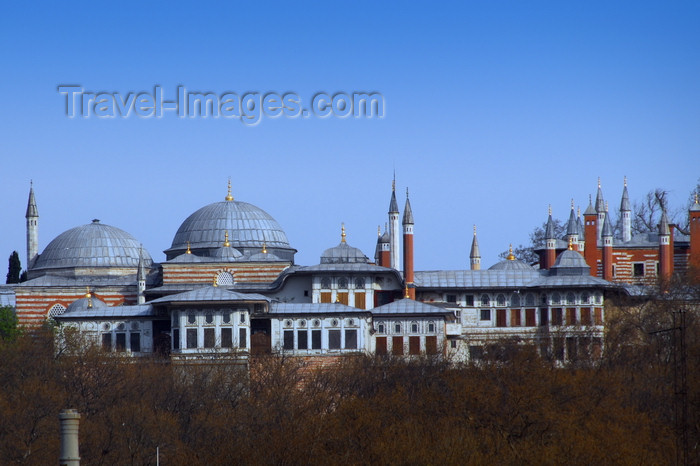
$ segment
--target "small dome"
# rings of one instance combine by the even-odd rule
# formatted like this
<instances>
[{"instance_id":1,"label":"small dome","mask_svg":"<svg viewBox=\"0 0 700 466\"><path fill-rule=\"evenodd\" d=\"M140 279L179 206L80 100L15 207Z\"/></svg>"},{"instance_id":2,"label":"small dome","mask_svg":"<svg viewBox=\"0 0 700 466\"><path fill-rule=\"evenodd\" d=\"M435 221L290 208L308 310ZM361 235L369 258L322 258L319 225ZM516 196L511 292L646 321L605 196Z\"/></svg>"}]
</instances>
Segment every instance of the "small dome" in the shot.
<instances>
[{"instance_id":1,"label":"small dome","mask_svg":"<svg viewBox=\"0 0 700 466\"><path fill-rule=\"evenodd\" d=\"M253 262L278 262L283 260L271 252L260 252L252 255L248 259L248 261Z\"/></svg>"},{"instance_id":2,"label":"small dome","mask_svg":"<svg viewBox=\"0 0 700 466\"><path fill-rule=\"evenodd\" d=\"M217 249L212 255L212 257L219 261L234 261L238 259L244 255L241 252L234 248L229 246L224 246Z\"/></svg>"},{"instance_id":3,"label":"small dome","mask_svg":"<svg viewBox=\"0 0 700 466\"><path fill-rule=\"evenodd\" d=\"M89 309L93 309L106 308L107 304L97 298L93 297L85 297L75 301L69 305L63 315L71 314L69 313L74 312L78 312L85 311Z\"/></svg>"},{"instance_id":4,"label":"small dome","mask_svg":"<svg viewBox=\"0 0 700 466\"><path fill-rule=\"evenodd\" d=\"M341 242L338 246L331 248L325 250L321 257L321 264L357 263L369 263L368 257L362 253L360 249L349 246L346 242Z\"/></svg>"},{"instance_id":5,"label":"small dome","mask_svg":"<svg viewBox=\"0 0 700 466\"><path fill-rule=\"evenodd\" d=\"M570 268L589 267L584 258L579 252L569 249L567 249L560 254L556 259L553 267Z\"/></svg>"},{"instance_id":6,"label":"small dome","mask_svg":"<svg viewBox=\"0 0 700 466\"><path fill-rule=\"evenodd\" d=\"M499 262L491 266L488 270L534 270L534 268L528 264L518 259L507 259Z\"/></svg>"},{"instance_id":7,"label":"small dome","mask_svg":"<svg viewBox=\"0 0 700 466\"><path fill-rule=\"evenodd\" d=\"M280 256L291 260L296 251L290 246L285 233L275 219L263 210L251 204L232 200L228 200L210 204L198 210L192 214L182 223L174 237L171 247L165 252L169 260L186 251L189 243L192 251L204 256L212 254L214 249L219 248L226 232L230 233L230 245L244 254L259 251L265 243L268 249L275 251Z\"/></svg>"},{"instance_id":8,"label":"small dome","mask_svg":"<svg viewBox=\"0 0 700 466\"><path fill-rule=\"evenodd\" d=\"M150 268L153 262L150 255L132 235L118 228L101 223L97 220L93 220L92 223L70 229L60 234L48 244L37 260L32 270L47 269L60 269L82 267L138 267L140 250L142 251L144 266Z\"/></svg>"}]
</instances>

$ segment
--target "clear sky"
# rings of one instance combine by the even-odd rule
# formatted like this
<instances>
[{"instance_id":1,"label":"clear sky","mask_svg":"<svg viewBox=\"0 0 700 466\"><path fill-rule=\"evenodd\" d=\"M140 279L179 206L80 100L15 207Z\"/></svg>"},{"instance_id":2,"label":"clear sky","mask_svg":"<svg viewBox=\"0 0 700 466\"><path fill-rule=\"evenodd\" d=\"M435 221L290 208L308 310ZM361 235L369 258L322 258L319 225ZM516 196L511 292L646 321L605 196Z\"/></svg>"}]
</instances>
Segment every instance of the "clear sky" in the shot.
<instances>
[{"instance_id":1,"label":"clear sky","mask_svg":"<svg viewBox=\"0 0 700 466\"><path fill-rule=\"evenodd\" d=\"M382 2L123 2L74 4L6 2L0 20L0 93L4 110L0 115L0 196L1 201L0 259L17 249L25 265L25 211L30 179L34 181L40 216L40 251L60 232L96 218L134 234L159 262L181 222L198 208L224 198L229 175L236 198L262 207L282 224L302 266L318 263L322 251L340 242L340 223L345 221L349 243L373 257L377 226L386 222L394 169L401 211L408 186L415 219L415 263L418 270L467 268L472 225L477 224L483 267L493 264L509 244L527 243L530 231L545 220L549 203L556 218L567 219L571 197L584 210L599 177L612 209L618 206L625 174L633 201L657 186L671 190L673 205L683 205L700 174L700 3L651 1L574 1ZM269 118L252 127L230 119L181 119L172 114L159 118L67 118L60 84L77 84L90 91L151 92L159 84L171 97L179 84L191 90L215 92L295 92L307 101L316 92L376 91L385 97L384 119Z\"/></svg>"}]
</instances>

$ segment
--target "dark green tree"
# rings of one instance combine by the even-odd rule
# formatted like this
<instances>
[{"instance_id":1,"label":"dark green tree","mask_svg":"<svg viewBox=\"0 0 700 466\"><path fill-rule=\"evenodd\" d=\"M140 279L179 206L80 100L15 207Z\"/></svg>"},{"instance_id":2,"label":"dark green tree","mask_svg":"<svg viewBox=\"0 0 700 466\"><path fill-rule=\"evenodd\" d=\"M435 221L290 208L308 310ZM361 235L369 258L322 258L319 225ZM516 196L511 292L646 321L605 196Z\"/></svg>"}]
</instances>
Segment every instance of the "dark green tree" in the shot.
<instances>
[{"instance_id":1,"label":"dark green tree","mask_svg":"<svg viewBox=\"0 0 700 466\"><path fill-rule=\"evenodd\" d=\"M20 260L19 255L17 251L13 251L9 258L8 272L6 278L6 283L11 284L20 283L20 276L22 269Z\"/></svg>"},{"instance_id":2,"label":"dark green tree","mask_svg":"<svg viewBox=\"0 0 700 466\"><path fill-rule=\"evenodd\" d=\"M14 308L10 306L0 306L0 340L10 340L15 338L19 334L18 321Z\"/></svg>"}]
</instances>

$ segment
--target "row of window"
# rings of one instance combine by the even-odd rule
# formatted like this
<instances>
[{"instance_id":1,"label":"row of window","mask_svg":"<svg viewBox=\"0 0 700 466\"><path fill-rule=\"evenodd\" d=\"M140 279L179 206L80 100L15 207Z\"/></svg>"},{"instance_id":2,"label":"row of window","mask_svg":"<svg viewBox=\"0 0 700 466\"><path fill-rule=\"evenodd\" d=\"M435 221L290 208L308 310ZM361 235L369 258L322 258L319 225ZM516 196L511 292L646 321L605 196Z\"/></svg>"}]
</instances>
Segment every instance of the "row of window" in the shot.
<instances>
[{"instance_id":1,"label":"row of window","mask_svg":"<svg viewBox=\"0 0 700 466\"><path fill-rule=\"evenodd\" d=\"M189 328L185 329L185 348L190 349L204 348L208 349L223 348L229 349L236 347L243 349L247 347L247 328L239 328L237 345L234 344L234 335L232 327L222 327L220 328L204 328L201 332L195 328ZM180 338L180 329L173 329L172 333L173 337L173 349L179 350L181 345Z\"/></svg>"},{"instance_id":2,"label":"row of window","mask_svg":"<svg viewBox=\"0 0 700 466\"><path fill-rule=\"evenodd\" d=\"M205 325L226 324L230 324L235 317L235 314L231 311L214 312L210 311L206 312L202 315L194 311L188 311L187 316L186 325L194 325L201 324ZM246 323L246 310L239 310L239 321L242 325ZM178 327L178 318L175 314L173 317L173 325Z\"/></svg>"},{"instance_id":3,"label":"row of window","mask_svg":"<svg viewBox=\"0 0 700 466\"><path fill-rule=\"evenodd\" d=\"M141 337L140 333L132 332L128 333L128 348L127 345L127 333L121 332L113 333L102 333L102 348L106 351L112 351L123 352L127 351L136 352L141 352Z\"/></svg>"},{"instance_id":4,"label":"row of window","mask_svg":"<svg viewBox=\"0 0 700 466\"><path fill-rule=\"evenodd\" d=\"M550 310L546 308L541 308L539 326L586 325L603 325L603 320L602 309L598 308L594 308L592 312L590 308L581 308L578 314L576 308L552 308L550 315ZM521 309L496 309L496 327L518 327L523 326L522 318L523 314ZM538 325L536 319L536 309L525 309L525 327L533 327ZM492 321L492 309L480 309L480 321Z\"/></svg>"},{"instance_id":5,"label":"row of window","mask_svg":"<svg viewBox=\"0 0 700 466\"><path fill-rule=\"evenodd\" d=\"M355 329L345 329L343 333L340 329L331 329L326 331L326 343L324 346L322 330L287 330L283 331L283 344L282 346L284 350L305 350L309 349L316 350L326 349L333 350L356 350L358 347L358 331Z\"/></svg>"},{"instance_id":6,"label":"row of window","mask_svg":"<svg viewBox=\"0 0 700 466\"><path fill-rule=\"evenodd\" d=\"M421 347L421 340L424 337L417 336L411 336L407 337L408 343L408 348L405 347L406 337L400 336L386 337L380 336L375 338L376 346L376 355L388 355L390 350L392 355L401 356L406 354L411 355L419 355L424 352L425 354L432 355L438 354L437 336L425 336L424 339L424 347ZM391 347L389 350L389 343L391 343Z\"/></svg>"},{"instance_id":7,"label":"row of window","mask_svg":"<svg viewBox=\"0 0 700 466\"><path fill-rule=\"evenodd\" d=\"M464 295L464 302L466 307L483 306L489 306L493 305L501 307L509 306L516 307L523 305L528 306L534 306L536 302L536 295L533 293L526 293L523 300L519 294L515 293L511 294L508 299L505 294L500 293L494 298L488 294L483 294L479 296L469 295ZM544 293L540 294L539 299L540 304L544 305L549 304L591 304L595 301L598 304L602 303L602 294L598 293L592 294L588 292L577 293L571 292L565 293L556 292L548 294ZM445 301L448 303L457 303L458 295L454 294L445 294Z\"/></svg>"},{"instance_id":8,"label":"row of window","mask_svg":"<svg viewBox=\"0 0 700 466\"><path fill-rule=\"evenodd\" d=\"M344 323L344 326L355 327L359 325L358 321L353 318L349 318L344 320L336 318L328 320L328 324L332 327L337 327ZM304 319L294 320L292 319L288 319L284 321L284 327L290 328L292 327L301 328L305 328L310 324ZM314 319L310 322L312 327L320 327L322 323L320 319Z\"/></svg>"},{"instance_id":9,"label":"row of window","mask_svg":"<svg viewBox=\"0 0 700 466\"><path fill-rule=\"evenodd\" d=\"M349 289L351 285L356 289L364 289L366 285L366 281L364 277L357 277L351 280L346 277L331 278L333 277L323 277L321 280L321 289L329 289L333 288L333 283L335 283L337 288L344 289Z\"/></svg>"},{"instance_id":10,"label":"row of window","mask_svg":"<svg viewBox=\"0 0 700 466\"><path fill-rule=\"evenodd\" d=\"M404 324L400 322L387 323L383 322L376 322L376 329L377 333L382 334L387 333L402 334L403 332ZM406 327L410 333L417 334L415 333L420 333L420 326L419 322L413 321ZM426 333L435 333L436 329L436 325L434 321L429 321L426 326Z\"/></svg>"}]
</instances>

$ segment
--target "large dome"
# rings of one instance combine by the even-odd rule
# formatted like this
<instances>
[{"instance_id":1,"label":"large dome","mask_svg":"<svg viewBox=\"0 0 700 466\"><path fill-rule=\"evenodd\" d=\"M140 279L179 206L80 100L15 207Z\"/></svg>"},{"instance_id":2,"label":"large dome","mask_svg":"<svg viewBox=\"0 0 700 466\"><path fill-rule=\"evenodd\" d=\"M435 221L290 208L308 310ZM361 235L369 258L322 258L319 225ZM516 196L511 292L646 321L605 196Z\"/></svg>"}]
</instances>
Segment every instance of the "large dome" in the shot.
<instances>
[{"instance_id":1,"label":"large dome","mask_svg":"<svg viewBox=\"0 0 700 466\"><path fill-rule=\"evenodd\" d=\"M261 251L264 246L282 258L288 260L292 260L295 250L290 246L285 233L275 219L263 210L249 203L230 200L210 204L198 210L192 214L182 223L174 237L171 247L165 251L168 260L185 252L189 246L192 252L199 255L210 256L224 243L226 231L229 233L230 246L240 251L245 255L255 254Z\"/></svg>"},{"instance_id":2,"label":"large dome","mask_svg":"<svg viewBox=\"0 0 700 466\"><path fill-rule=\"evenodd\" d=\"M98 219L89 224L73 228L62 233L50 242L39 256L32 270L47 269L65 269L105 267L128 268L138 267L141 245L132 235L118 228L100 223ZM145 267L150 267L152 263L151 255L143 248L142 253Z\"/></svg>"}]
</instances>

